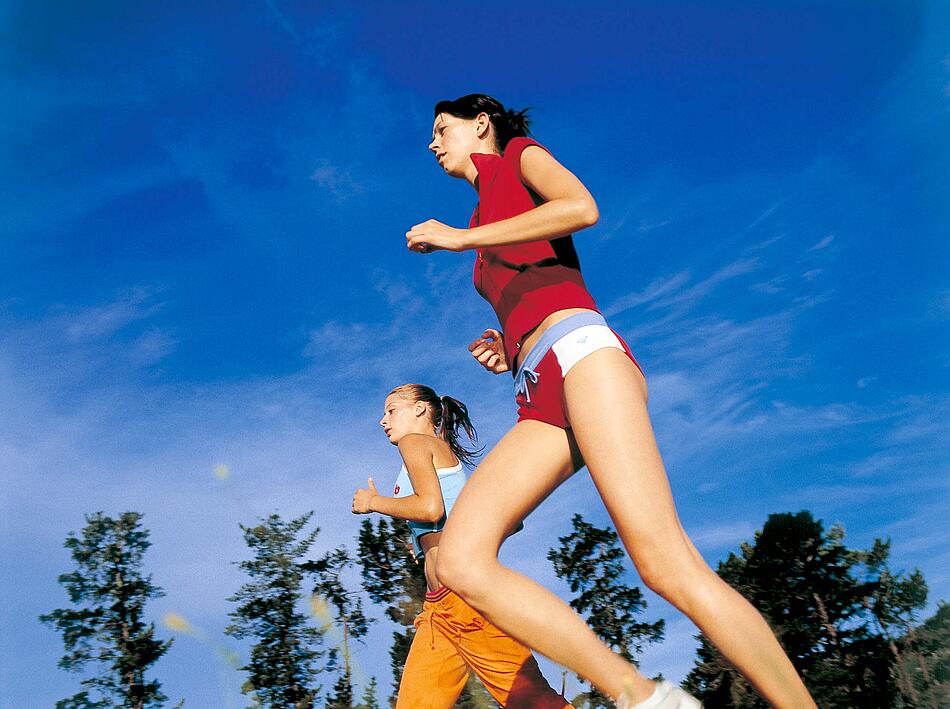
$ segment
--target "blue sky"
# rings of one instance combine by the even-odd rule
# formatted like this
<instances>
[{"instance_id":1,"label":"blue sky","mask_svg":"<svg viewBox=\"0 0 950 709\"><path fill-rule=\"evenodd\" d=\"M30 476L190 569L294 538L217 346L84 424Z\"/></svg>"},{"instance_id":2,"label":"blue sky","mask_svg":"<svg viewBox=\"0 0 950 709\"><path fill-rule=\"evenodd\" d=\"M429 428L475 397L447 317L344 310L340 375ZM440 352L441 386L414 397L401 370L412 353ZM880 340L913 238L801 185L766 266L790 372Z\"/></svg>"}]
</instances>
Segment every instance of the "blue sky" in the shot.
<instances>
[{"instance_id":1,"label":"blue sky","mask_svg":"<svg viewBox=\"0 0 950 709\"><path fill-rule=\"evenodd\" d=\"M810 509L827 523L841 522L855 546L889 535L895 568L921 568L931 586L931 609L950 587L946 524L950 403L948 248L950 219L950 13L945 3L852 2L539 4L315 3L264 0L238 3L2 3L0 13L0 474L2 481L0 704L44 707L77 690L77 678L56 669L61 640L35 618L67 601L55 578L70 567L62 541L92 511L141 510L153 535L147 566L168 595L150 606L152 617L178 612L207 634L204 640L182 635L155 670L169 696L193 707L241 707L240 677L217 661L214 648L244 649L222 635L245 550L238 525L275 510L288 517L315 508L321 549L352 542L360 520L348 514L350 492L368 476L394 478L399 460L376 426L383 398L396 383L422 381L466 401L489 445L514 421L509 379L483 374L463 349L493 318L470 284L471 254L412 255L403 248L406 228L429 217L464 226L475 198L466 184L447 180L426 150L434 101L479 90L535 112L535 134L593 191L601 210L600 224L575 238L590 288L613 325L628 339L649 377L654 422L685 526L711 564L750 537L770 512ZM563 593L543 556L576 511L601 524L606 514L583 472L551 497L504 550L506 560ZM668 622L667 640L643 655L644 669L679 679L692 666L693 627L652 594L648 613ZM359 654L361 672L388 687L388 628L380 622ZM222 463L232 472L226 481L212 473Z\"/></svg>"}]
</instances>

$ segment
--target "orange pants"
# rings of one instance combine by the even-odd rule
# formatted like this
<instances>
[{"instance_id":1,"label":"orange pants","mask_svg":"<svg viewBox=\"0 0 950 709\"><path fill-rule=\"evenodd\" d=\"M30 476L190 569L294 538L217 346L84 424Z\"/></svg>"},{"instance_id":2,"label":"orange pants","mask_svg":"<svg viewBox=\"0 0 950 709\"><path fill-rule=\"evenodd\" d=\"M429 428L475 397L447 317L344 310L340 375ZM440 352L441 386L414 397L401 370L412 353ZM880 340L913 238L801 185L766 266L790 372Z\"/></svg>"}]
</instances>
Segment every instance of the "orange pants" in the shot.
<instances>
[{"instance_id":1,"label":"orange pants","mask_svg":"<svg viewBox=\"0 0 950 709\"><path fill-rule=\"evenodd\" d=\"M516 709L564 709L572 706L549 686L541 674L536 660L527 648L494 626L453 592L443 588L433 594L427 594L423 609L415 621L416 631L404 669L400 685L396 709L448 709L455 704L469 676L469 670L473 671L496 701L504 707Z\"/></svg>"}]
</instances>

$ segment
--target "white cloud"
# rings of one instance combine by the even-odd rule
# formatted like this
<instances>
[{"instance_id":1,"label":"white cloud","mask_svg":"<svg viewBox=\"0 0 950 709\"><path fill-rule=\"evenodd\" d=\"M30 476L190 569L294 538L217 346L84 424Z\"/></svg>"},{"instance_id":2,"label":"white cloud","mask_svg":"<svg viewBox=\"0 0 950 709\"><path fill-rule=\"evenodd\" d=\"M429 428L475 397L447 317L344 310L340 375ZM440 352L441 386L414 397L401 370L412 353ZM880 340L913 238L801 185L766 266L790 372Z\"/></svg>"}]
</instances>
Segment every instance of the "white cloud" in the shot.
<instances>
[{"instance_id":1,"label":"white cloud","mask_svg":"<svg viewBox=\"0 0 950 709\"><path fill-rule=\"evenodd\" d=\"M753 253L765 250L784 239L786 235L784 234L779 234L760 242L751 244L743 249L742 253Z\"/></svg>"},{"instance_id":2,"label":"white cloud","mask_svg":"<svg viewBox=\"0 0 950 709\"><path fill-rule=\"evenodd\" d=\"M310 179L333 195L338 200L342 200L362 192L363 188L361 184L354 180L348 170L344 170L325 161L312 171Z\"/></svg>"},{"instance_id":3,"label":"white cloud","mask_svg":"<svg viewBox=\"0 0 950 709\"><path fill-rule=\"evenodd\" d=\"M734 548L738 547L739 543L745 541L752 541L756 527L747 521L730 521L723 523L687 530L692 541L700 550L721 552L724 547Z\"/></svg>"},{"instance_id":4,"label":"white cloud","mask_svg":"<svg viewBox=\"0 0 950 709\"><path fill-rule=\"evenodd\" d=\"M653 302L663 296L681 289L690 278L690 272L684 270L668 278L659 278L650 283L646 288L641 291L630 293L614 300L602 310L605 317L611 317L635 307Z\"/></svg>"},{"instance_id":5,"label":"white cloud","mask_svg":"<svg viewBox=\"0 0 950 709\"><path fill-rule=\"evenodd\" d=\"M134 287L109 303L87 307L74 312L65 312L60 316L61 326L68 338L74 342L107 337L123 329L131 324L148 318L160 311L165 304L155 301L155 291L147 287Z\"/></svg>"},{"instance_id":6,"label":"white cloud","mask_svg":"<svg viewBox=\"0 0 950 709\"><path fill-rule=\"evenodd\" d=\"M809 252L816 251L824 249L830 245L834 240L835 237L832 233L813 245L808 249Z\"/></svg>"},{"instance_id":7,"label":"white cloud","mask_svg":"<svg viewBox=\"0 0 950 709\"><path fill-rule=\"evenodd\" d=\"M659 229L672 223L672 219L641 219L637 226L637 231L642 234L644 234Z\"/></svg>"},{"instance_id":8,"label":"white cloud","mask_svg":"<svg viewBox=\"0 0 950 709\"><path fill-rule=\"evenodd\" d=\"M716 287L725 282L758 269L761 263L755 258L743 258L728 263L703 280L690 287L684 289L677 293L667 294L658 298L652 303L650 307L668 307L674 305L685 307L690 307L707 296Z\"/></svg>"},{"instance_id":9,"label":"white cloud","mask_svg":"<svg viewBox=\"0 0 950 709\"><path fill-rule=\"evenodd\" d=\"M771 217L780 207L782 207L786 200L782 199L771 205L763 211L751 222L747 228L748 230L752 230L756 228ZM769 244L774 240L770 240L764 243L767 245Z\"/></svg>"},{"instance_id":10,"label":"white cloud","mask_svg":"<svg viewBox=\"0 0 950 709\"><path fill-rule=\"evenodd\" d=\"M147 367L156 364L172 353L178 342L171 336L157 328L150 328L139 336L131 345L131 353L132 361L141 366Z\"/></svg>"},{"instance_id":11,"label":"white cloud","mask_svg":"<svg viewBox=\"0 0 950 709\"><path fill-rule=\"evenodd\" d=\"M276 0L264 0L269 12L281 28L291 39L296 47L313 59L321 66L326 66L333 58L333 46L343 31L343 24L329 15L322 16L319 22L315 22L303 29L292 19L288 13L280 9Z\"/></svg>"}]
</instances>

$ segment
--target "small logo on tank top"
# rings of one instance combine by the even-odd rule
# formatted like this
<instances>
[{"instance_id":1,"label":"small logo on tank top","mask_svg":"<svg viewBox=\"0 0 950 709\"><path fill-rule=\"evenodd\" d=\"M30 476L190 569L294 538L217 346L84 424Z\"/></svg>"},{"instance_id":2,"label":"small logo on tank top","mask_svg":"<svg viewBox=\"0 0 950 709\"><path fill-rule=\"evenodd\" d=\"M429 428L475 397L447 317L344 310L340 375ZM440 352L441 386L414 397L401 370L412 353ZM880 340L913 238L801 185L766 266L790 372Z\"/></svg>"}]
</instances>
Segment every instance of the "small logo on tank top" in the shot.
<instances>
[{"instance_id":1,"label":"small logo on tank top","mask_svg":"<svg viewBox=\"0 0 950 709\"><path fill-rule=\"evenodd\" d=\"M397 483L394 488L394 495L398 495L400 491L400 487Z\"/></svg>"}]
</instances>

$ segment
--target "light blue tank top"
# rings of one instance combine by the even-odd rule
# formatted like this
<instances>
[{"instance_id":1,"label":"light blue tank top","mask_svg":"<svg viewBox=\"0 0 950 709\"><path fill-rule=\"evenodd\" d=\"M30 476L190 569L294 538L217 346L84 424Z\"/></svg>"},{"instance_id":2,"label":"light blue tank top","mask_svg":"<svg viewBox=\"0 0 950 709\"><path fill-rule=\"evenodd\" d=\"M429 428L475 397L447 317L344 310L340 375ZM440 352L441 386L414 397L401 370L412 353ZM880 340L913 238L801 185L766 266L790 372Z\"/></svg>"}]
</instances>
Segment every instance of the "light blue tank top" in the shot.
<instances>
[{"instance_id":1,"label":"light blue tank top","mask_svg":"<svg viewBox=\"0 0 950 709\"><path fill-rule=\"evenodd\" d=\"M412 537L414 556L419 557L424 554L418 539L425 534L441 531L446 521L447 516L459 495L467 479L462 464L448 468L437 468L436 470L442 494L444 509L444 514L438 522L407 521ZM393 490L393 495L397 498L404 497L414 494L408 470L403 463Z\"/></svg>"}]
</instances>

